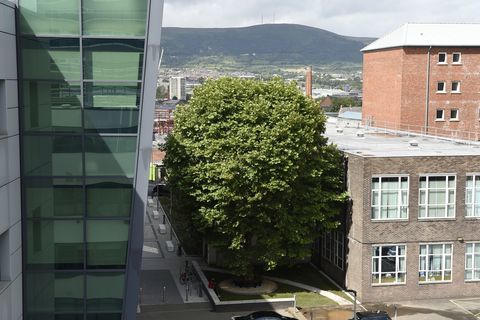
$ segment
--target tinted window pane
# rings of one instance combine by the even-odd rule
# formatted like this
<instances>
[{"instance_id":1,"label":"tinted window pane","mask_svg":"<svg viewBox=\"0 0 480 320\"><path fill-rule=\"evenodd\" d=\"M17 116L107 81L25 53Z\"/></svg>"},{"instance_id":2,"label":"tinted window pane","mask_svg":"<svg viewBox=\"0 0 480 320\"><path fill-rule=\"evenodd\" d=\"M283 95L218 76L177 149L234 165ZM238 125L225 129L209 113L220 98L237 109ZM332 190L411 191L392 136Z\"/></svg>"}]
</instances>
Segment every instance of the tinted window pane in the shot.
<instances>
[{"instance_id":1,"label":"tinted window pane","mask_svg":"<svg viewBox=\"0 0 480 320\"><path fill-rule=\"evenodd\" d=\"M83 224L82 220L29 220L27 223L27 263L31 268L66 269L74 269L83 268L83 263L84 259L83 252Z\"/></svg>"},{"instance_id":2,"label":"tinted window pane","mask_svg":"<svg viewBox=\"0 0 480 320\"><path fill-rule=\"evenodd\" d=\"M86 166L86 174L96 176L94 175L106 176L111 175L133 177L136 149L136 137L113 137L91 136L86 136L86 152L85 156Z\"/></svg>"},{"instance_id":3,"label":"tinted window pane","mask_svg":"<svg viewBox=\"0 0 480 320\"><path fill-rule=\"evenodd\" d=\"M147 8L148 0L111 0L109 1L83 0L83 31L85 35L98 35L121 36L145 36Z\"/></svg>"},{"instance_id":4,"label":"tinted window pane","mask_svg":"<svg viewBox=\"0 0 480 320\"><path fill-rule=\"evenodd\" d=\"M23 97L25 110L24 115L24 131L68 132L76 132L81 130L82 123L81 120L81 94L80 85L64 82L26 81L23 84Z\"/></svg>"},{"instance_id":5,"label":"tinted window pane","mask_svg":"<svg viewBox=\"0 0 480 320\"><path fill-rule=\"evenodd\" d=\"M141 83L96 83L87 83L84 85L85 103L86 108L130 108L137 109L140 105Z\"/></svg>"},{"instance_id":6,"label":"tinted window pane","mask_svg":"<svg viewBox=\"0 0 480 320\"><path fill-rule=\"evenodd\" d=\"M32 176L82 176L82 156L81 137L75 136L23 136L24 163L23 166L25 175Z\"/></svg>"},{"instance_id":7,"label":"tinted window pane","mask_svg":"<svg viewBox=\"0 0 480 320\"><path fill-rule=\"evenodd\" d=\"M134 109L119 109L115 110L109 109L85 109L84 113L85 115L85 130L88 132L111 133L138 133L138 123L139 111Z\"/></svg>"},{"instance_id":8,"label":"tinted window pane","mask_svg":"<svg viewBox=\"0 0 480 320\"><path fill-rule=\"evenodd\" d=\"M142 79L143 60L144 40L120 40L98 39L84 39L83 43L84 51L84 75L85 79L102 80L133 80L138 81Z\"/></svg>"},{"instance_id":9,"label":"tinted window pane","mask_svg":"<svg viewBox=\"0 0 480 320\"><path fill-rule=\"evenodd\" d=\"M60 319L83 319L84 276L76 273L59 273L47 272L36 273L30 272L26 274L26 290L27 319L55 320Z\"/></svg>"},{"instance_id":10,"label":"tinted window pane","mask_svg":"<svg viewBox=\"0 0 480 320\"><path fill-rule=\"evenodd\" d=\"M36 0L20 0L20 11L21 13L20 26L22 34L47 35L79 35L79 5L78 0L44 0L40 1Z\"/></svg>"},{"instance_id":11,"label":"tinted window pane","mask_svg":"<svg viewBox=\"0 0 480 320\"><path fill-rule=\"evenodd\" d=\"M70 80L80 80L81 76L79 41L78 39L65 39L61 38L53 39L49 38L39 39L32 39L22 38L21 43L22 70L24 79L47 79Z\"/></svg>"},{"instance_id":12,"label":"tinted window pane","mask_svg":"<svg viewBox=\"0 0 480 320\"><path fill-rule=\"evenodd\" d=\"M87 215L93 217L126 217L130 216L132 196L133 183L132 179L87 179Z\"/></svg>"},{"instance_id":13,"label":"tinted window pane","mask_svg":"<svg viewBox=\"0 0 480 320\"><path fill-rule=\"evenodd\" d=\"M124 295L125 277L123 273L89 273L87 276L87 312L90 314L87 319L93 319L97 320L104 319L120 319L115 317L110 318L108 315L113 315L122 311L123 299ZM95 314L104 314L108 317L95 317Z\"/></svg>"},{"instance_id":14,"label":"tinted window pane","mask_svg":"<svg viewBox=\"0 0 480 320\"><path fill-rule=\"evenodd\" d=\"M55 179L24 179L26 206L27 216L31 218L72 217L82 217L84 213L83 188L81 180L72 178L66 179L57 178Z\"/></svg>"},{"instance_id":15,"label":"tinted window pane","mask_svg":"<svg viewBox=\"0 0 480 320\"><path fill-rule=\"evenodd\" d=\"M113 269L117 268L121 269L125 268L126 260L129 225L129 221L90 220L87 223L87 267L93 269Z\"/></svg>"}]
</instances>

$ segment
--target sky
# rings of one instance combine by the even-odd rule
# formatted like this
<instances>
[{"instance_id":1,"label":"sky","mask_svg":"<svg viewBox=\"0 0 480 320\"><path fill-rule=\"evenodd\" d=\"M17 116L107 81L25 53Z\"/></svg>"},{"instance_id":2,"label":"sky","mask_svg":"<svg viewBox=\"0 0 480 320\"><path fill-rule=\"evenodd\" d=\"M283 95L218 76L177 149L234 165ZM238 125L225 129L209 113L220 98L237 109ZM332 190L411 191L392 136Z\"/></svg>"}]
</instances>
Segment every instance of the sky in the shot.
<instances>
[{"instance_id":1,"label":"sky","mask_svg":"<svg viewBox=\"0 0 480 320\"><path fill-rule=\"evenodd\" d=\"M474 0L165 0L164 19L164 26L171 27L240 27L261 24L263 15L263 23L291 23L307 25L324 29L343 35L354 36L379 37L395 29L408 22L439 23L480 23L480 0Z\"/></svg>"}]
</instances>

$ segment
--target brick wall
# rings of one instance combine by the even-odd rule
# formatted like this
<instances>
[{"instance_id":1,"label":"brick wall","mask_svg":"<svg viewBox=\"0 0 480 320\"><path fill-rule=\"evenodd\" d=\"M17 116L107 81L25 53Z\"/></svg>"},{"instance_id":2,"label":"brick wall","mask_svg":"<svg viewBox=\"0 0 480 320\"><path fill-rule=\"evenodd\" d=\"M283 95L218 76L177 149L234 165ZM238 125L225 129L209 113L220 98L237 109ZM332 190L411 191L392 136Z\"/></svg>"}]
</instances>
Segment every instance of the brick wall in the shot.
<instances>
[{"instance_id":1,"label":"brick wall","mask_svg":"<svg viewBox=\"0 0 480 320\"><path fill-rule=\"evenodd\" d=\"M353 203L351 226L349 236L346 283L347 287L358 290L360 300L364 302L383 301L392 301L435 298L480 296L480 283L464 283L465 243L458 241L459 236L466 241L480 241L480 220L465 218L465 188L466 174L480 171L480 156L420 157L372 158L349 155L349 188ZM383 174L409 174L409 215L407 221L378 222L371 221L371 176ZM455 219L447 220L418 220L418 183L420 175L434 173L457 174L456 209ZM371 257L373 244L407 244L407 269L406 284L399 285L371 286ZM453 279L452 283L418 284L419 254L419 244L431 242L453 242Z\"/></svg>"}]
</instances>

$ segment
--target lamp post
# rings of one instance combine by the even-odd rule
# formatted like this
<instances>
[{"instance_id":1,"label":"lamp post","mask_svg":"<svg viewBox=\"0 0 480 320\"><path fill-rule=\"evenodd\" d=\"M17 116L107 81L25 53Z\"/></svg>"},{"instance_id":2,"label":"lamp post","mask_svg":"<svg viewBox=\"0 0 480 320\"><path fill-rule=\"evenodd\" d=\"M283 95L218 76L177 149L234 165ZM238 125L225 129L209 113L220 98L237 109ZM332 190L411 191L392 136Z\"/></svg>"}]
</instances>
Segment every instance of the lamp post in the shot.
<instances>
[{"instance_id":1,"label":"lamp post","mask_svg":"<svg viewBox=\"0 0 480 320\"><path fill-rule=\"evenodd\" d=\"M354 296L353 312L353 316L352 320L356 320L357 319L356 314L356 308L357 294L356 290L350 289L346 289L345 292L348 292L353 294Z\"/></svg>"}]
</instances>

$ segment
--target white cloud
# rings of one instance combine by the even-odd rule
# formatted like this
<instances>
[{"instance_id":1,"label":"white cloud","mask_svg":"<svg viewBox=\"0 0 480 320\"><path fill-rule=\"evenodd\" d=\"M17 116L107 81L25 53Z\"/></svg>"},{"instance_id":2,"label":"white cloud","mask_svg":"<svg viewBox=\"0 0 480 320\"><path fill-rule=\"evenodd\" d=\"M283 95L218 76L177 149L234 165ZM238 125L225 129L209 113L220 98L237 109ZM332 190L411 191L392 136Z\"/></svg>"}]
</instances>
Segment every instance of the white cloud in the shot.
<instances>
[{"instance_id":1,"label":"white cloud","mask_svg":"<svg viewBox=\"0 0 480 320\"><path fill-rule=\"evenodd\" d=\"M166 0L164 16L164 26L193 27L236 27L260 24L263 16L264 23L272 23L275 15L275 23L292 23L308 25L324 29L345 35L378 37L398 27L407 22L480 22L478 15L480 11L480 1L472 0L460 0L454 1L438 0L312 0Z\"/></svg>"}]
</instances>

